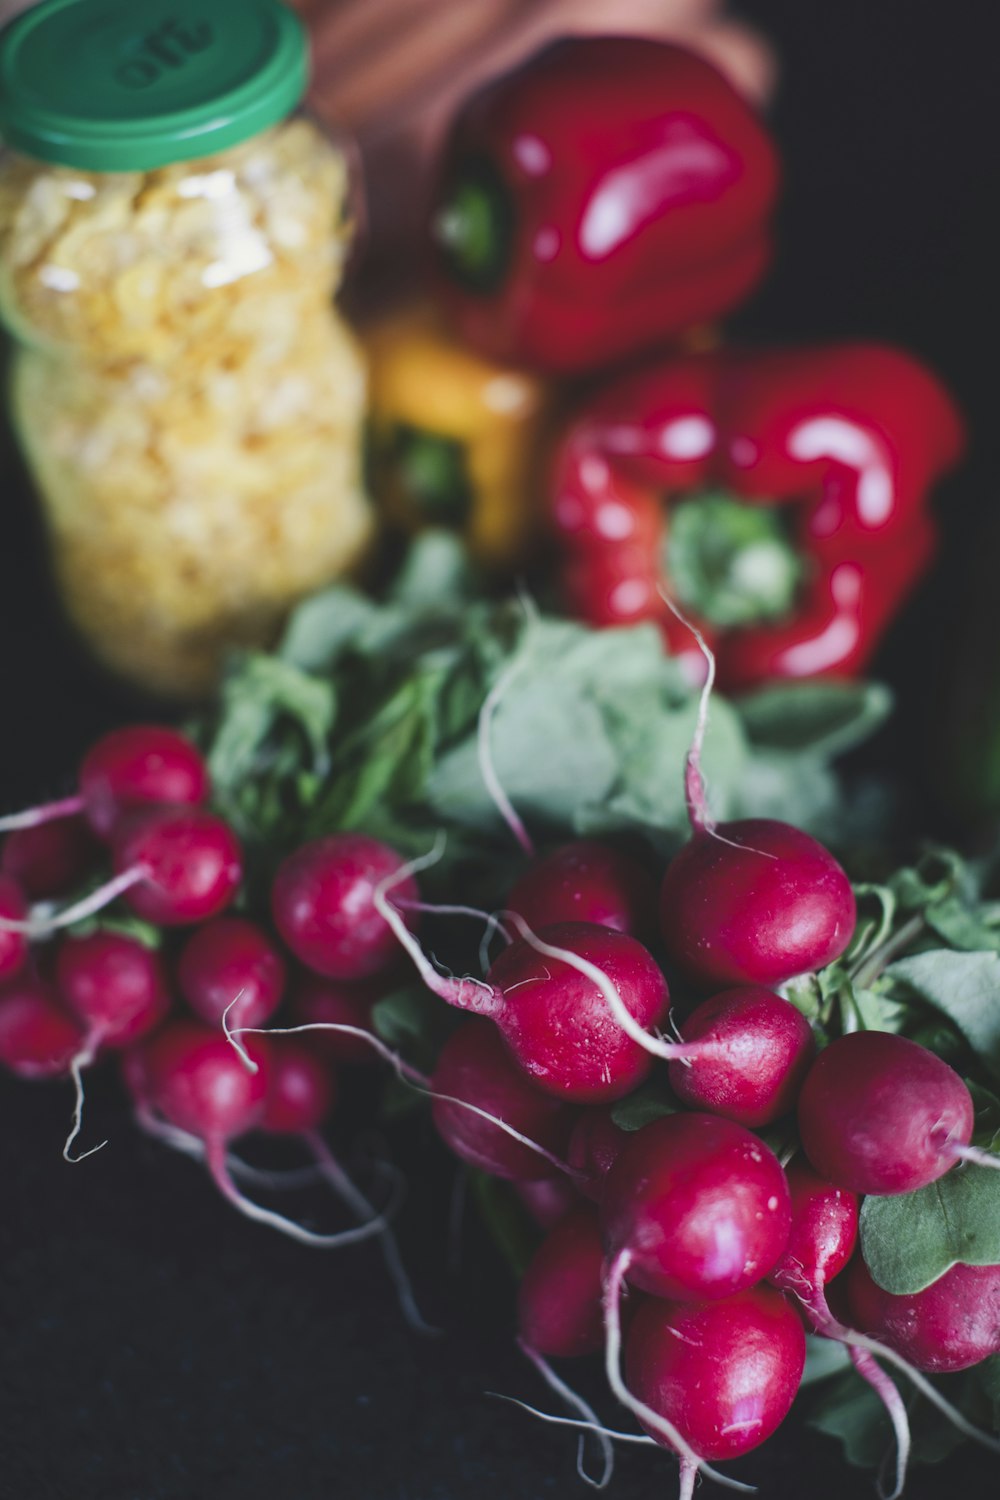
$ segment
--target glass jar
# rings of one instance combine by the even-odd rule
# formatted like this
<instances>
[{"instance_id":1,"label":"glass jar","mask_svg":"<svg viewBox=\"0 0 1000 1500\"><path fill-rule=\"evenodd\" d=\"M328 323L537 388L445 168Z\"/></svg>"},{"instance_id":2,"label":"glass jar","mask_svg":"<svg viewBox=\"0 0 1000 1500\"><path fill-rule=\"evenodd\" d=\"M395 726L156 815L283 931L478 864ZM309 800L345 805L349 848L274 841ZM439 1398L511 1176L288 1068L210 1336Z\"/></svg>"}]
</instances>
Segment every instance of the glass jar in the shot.
<instances>
[{"instance_id":1,"label":"glass jar","mask_svg":"<svg viewBox=\"0 0 1000 1500\"><path fill-rule=\"evenodd\" d=\"M71 618L104 664L156 692L191 697L210 690L229 646L266 643L293 602L350 569L363 553L372 525L360 471L365 372L355 341L333 306L351 236L348 154L296 109L307 80L307 47L301 24L275 0L174 0L166 9L155 0L46 0L0 34L0 315L16 341L10 376L13 421L43 504L59 591Z\"/></svg>"}]
</instances>

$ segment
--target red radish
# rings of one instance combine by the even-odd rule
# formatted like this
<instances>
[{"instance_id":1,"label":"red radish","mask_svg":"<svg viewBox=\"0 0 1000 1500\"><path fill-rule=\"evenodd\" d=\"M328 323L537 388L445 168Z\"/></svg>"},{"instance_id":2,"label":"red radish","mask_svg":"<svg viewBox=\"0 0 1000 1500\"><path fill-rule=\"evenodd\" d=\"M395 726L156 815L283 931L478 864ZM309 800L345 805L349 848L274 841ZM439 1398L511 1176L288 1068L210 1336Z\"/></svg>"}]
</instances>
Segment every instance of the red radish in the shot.
<instances>
[{"instance_id":1,"label":"red radish","mask_svg":"<svg viewBox=\"0 0 1000 1500\"><path fill-rule=\"evenodd\" d=\"M341 980L364 979L390 966L398 953L393 934L374 903L374 892L381 882L401 874L403 859L384 843L361 834L348 833L315 840L300 847L280 864L272 886L272 908L275 924L283 940L299 960L318 973ZM401 905L417 899L416 883L405 874L396 884ZM412 926L417 919L411 914L408 919Z\"/></svg>"},{"instance_id":2,"label":"red radish","mask_svg":"<svg viewBox=\"0 0 1000 1500\"><path fill-rule=\"evenodd\" d=\"M81 765L78 794L0 820L0 830L33 828L50 821L83 812L91 827L103 838L109 838L121 813L149 803L198 805L206 800L209 790L208 773L200 753L188 739L172 729L158 725L134 725L111 731L94 744Z\"/></svg>"},{"instance_id":3,"label":"red radish","mask_svg":"<svg viewBox=\"0 0 1000 1500\"><path fill-rule=\"evenodd\" d=\"M30 901L50 900L65 895L89 874L96 860L100 847L82 814L14 831L5 839L0 857L0 868L15 879Z\"/></svg>"},{"instance_id":4,"label":"red radish","mask_svg":"<svg viewBox=\"0 0 1000 1500\"><path fill-rule=\"evenodd\" d=\"M910 1447L910 1432L907 1411L895 1384L874 1360L872 1352L856 1344L832 1315L826 1297L826 1286L848 1264L856 1243L858 1224L857 1196L820 1178L801 1157L795 1157L786 1170L792 1205L791 1229L786 1250L768 1277L772 1284L798 1300L808 1314L812 1327L820 1334L847 1344L857 1371L870 1384L885 1405L895 1433L897 1457L895 1490L884 1500L893 1500L903 1492Z\"/></svg>"},{"instance_id":5,"label":"red radish","mask_svg":"<svg viewBox=\"0 0 1000 1500\"><path fill-rule=\"evenodd\" d=\"M700 1301L730 1296L758 1282L772 1270L787 1245L790 1223L790 1197L785 1175L776 1157L757 1136L736 1123L709 1114L685 1113L660 1118L631 1135L608 1175L602 1207L606 1244L612 1261L623 1266L630 1282L655 1296L685 1301Z\"/></svg>"},{"instance_id":6,"label":"red radish","mask_svg":"<svg viewBox=\"0 0 1000 1500\"><path fill-rule=\"evenodd\" d=\"M956 1264L922 1291L907 1295L892 1295L876 1285L861 1257L856 1255L846 1275L847 1293L851 1317L858 1328L886 1343L918 1369L934 1373L958 1372L1000 1352L1000 1266L972 1266Z\"/></svg>"},{"instance_id":7,"label":"red radish","mask_svg":"<svg viewBox=\"0 0 1000 1500\"><path fill-rule=\"evenodd\" d=\"M255 1040L250 1049L258 1070L249 1072L222 1033L197 1021L175 1020L147 1042L141 1051L147 1098L169 1123L205 1142L212 1156L227 1142L258 1126L263 1116L268 1085L269 1050L261 1040Z\"/></svg>"},{"instance_id":8,"label":"red radish","mask_svg":"<svg viewBox=\"0 0 1000 1500\"><path fill-rule=\"evenodd\" d=\"M96 1046L126 1047L153 1029L165 1015L170 1005L165 972L159 954L139 940L105 929L85 936L66 936L59 945L56 960L56 979L61 998L86 1028L88 1042Z\"/></svg>"},{"instance_id":9,"label":"red radish","mask_svg":"<svg viewBox=\"0 0 1000 1500\"><path fill-rule=\"evenodd\" d=\"M602 1287L603 1249L596 1211L589 1205L580 1205L567 1215L551 1230L524 1272L518 1295L518 1345L548 1384L599 1438L604 1464L602 1480L589 1482L602 1489L610 1479L613 1468L613 1455L609 1437L601 1431L594 1411L553 1371L546 1357L574 1357L595 1352L603 1346ZM587 1480L583 1467L583 1441L581 1437L577 1470Z\"/></svg>"},{"instance_id":10,"label":"red radish","mask_svg":"<svg viewBox=\"0 0 1000 1500\"><path fill-rule=\"evenodd\" d=\"M567 1215L550 1231L525 1270L518 1293L518 1327L521 1344L546 1356L572 1357L600 1351L604 1342L601 1297L604 1254L597 1212L591 1205L581 1205Z\"/></svg>"},{"instance_id":11,"label":"red radish","mask_svg":"<svg viewBox=\"0 0 1000 1500\"><path fill-rule=\"evenodd\" d=\"M834 1041L821 1052L806 1077L799 1097L798 1119L803 1148L816 1171L831 1182L856 1192L889 1195L913 1191L941 1177L960 1157L981 1155L968 1146L974 1123L973 1103L964 1082L947 1064L920 1044L890 1032L853 1032Z\"/></svg>"},{"instance_id":12,"label":"red radish","mask_svg":"<svg viewBox=\"0 0 1000 1500\"><path fill-rule=\"evenodd\" d=\"M432 966L388 896L415 869L424 868L440 857L440 847L385 879L374 892L374 903L412 959L427 987L450 1005L493 1018L518 1063L540 1087L570 1102L593 1103L617 1099L632 1091L646 1077L660 1044L643 1029L659 1022L667 1012L670 997L664 977L647 950L632 937L593 924L565 922L536 935L515 913L510 916L523 937L511 943L495 961L486 980L445 978Z\"/></svg>"},{"instance_id":13,"label":"red radish","mask_svg":"<svg viewBox=\"0 0 1000 1500\"><path fill-rule=\"evenodd\" d=\"M240 1026L259 1027L270 1019L280 1004L285 985L286 967L279 951L260 926L242 917L222 916L211 920L198 927L185 944L179 957L177 974L181 992L196 1015L211 1025L221 1026L225 1014L230 1028Z\"/></svg>"},{"instance_id":14,"label":"red radish","mask_svg":"<svg viewBox=\"0 0 1000 1500\"><path fill-rule=\"evenodd\" d=\"M695 1305L644 1299L633 1317L626 1337L625 1356L628 1386L641 1406L662 1419L681 1435L698 1459L731 1459L750 1451L768 1438L787 1415L799 1386L805 1361L805 1338L801 1322L791 1304L775 1289L760 1285L720 1301ZM691 1496L698 1464L681 1453L681 1500ZM663 1425L640 1415L643 1426L658 1442L675 1447Z\"/></svg>"},{"instance_id":15,"label":"red radish","mask_svg":"<svg viewBox=\"0 0 1000 1500\"><path fill-rule=\"evenodd\" d=\"M795 1006L763 987L745 987L725 991L700 1004L682 1025L680 1034L685 1043L699 1043L702 1051L688 1053L689 1060L671 1062L669 1069L670 1086L683 1102L697 1109L707 1110L753 1128L767 1124L792 1109L816 1049L811 1027Z\"/></svg>"},{"instance_id":16,"label":"red radish","mask_svg":"<svg viewBox=\"0 0 1000 1500\"><path fill-rule=\"evenodd\" d=\"M274 1134L305 1136L318 1129L332 1109L335 1098L335 1082L331 1069L308 1048L295 1040L279 1036L268 1042L270 1056L263 1112L259 1124L263 1131Z\"/></svg>"},{"instance_id":17,"label":"red radish","mask_svg":"<svg viewBox=\"0 0 1000 1500\"><path fill-rule=\"evenodd\" d=\"M541 1178L533 1181L518 1181L513 1184L514 1192L533 1220L542 1229L547 1231L553 1228L573 1209L580 1204L579 1194L573 1184L564 1176L559 1175Z\"/></svg>"},{"instance_id":18,"label":"red radish","mask_svg":"<svg viewBox=\"0 0 1000 1500\"><path fill-rule=\"evenodd\" d=\"M607 1175L629 1138L629 1133L621 1129L613 1120L611 1107L603 1106L582 1111L569 1140L568 1159L569 1166L580 1174L577 1184L578 1191L598 1203L603 1195Z\"/></svg>"},{"instance_id":19,"label":"red radish","mask_svg":"<svg viewBox=\"0 0 1000 1500\"><path fill-rule=\"evenodd\" d=\"M22 927L27 918L27 907L20 888L12 877L5 873L0 873L0 981L10 978L22 967L28 952L28 943ZM5 926L6 921L15 924L10 927Z\"/></svg>"},{"instance_id":20,"label":"red radish","mask_svg":"<svg viewBox=\"0 0 1000 1500\"><path fill-rule=\"evenodd\" d=\"M368 1065L378 1060L374 1048L360 1037L336 1030L340 1027L372 1033L371 1011L374 1001L381 996L384 987L378 983L361 981L351 984L330 980L305 972L295 979L291 991L289 1005L293 1017L298 1023L327 1025L334 1029L314 1032L314 1046L332 1061L347 1065Z\"/></svg>"},{"instance_id":21,"label":"red radish","mask_svg":"<svg viewBox=\"0 0 1000 1500\"><path fill-rule=\"evenodd\" d=\"M431 1081L434 1125L450 1149L465 1162L493 1175L515 1181L535 1181L551 1174L551 1158L564 1152L574 1117L569 1109L535 1087L513 1061L498 1031L490 1022L470 1017L453 1033L443 1047ZM527 1148L480 1114L451 1101L460 1100L500 1120L531 1141L545 1153Z\"/></svg>"},{"instance_id":22,"label":"red radish","mask_svg":"<svg viewBox=\"0 0 1000 1500\"><path fill-rule=\"evenodd\" d=\"M579 840L562 846L530 865L517 881L507 900L507 906L535 930L568 921L580 921L605 926L644 939L655 927L656 891L653 879L636 860L607 845L591 840Z\"/></svg>"},{"instance_id":23,"label":"red radish","mask_svg":"<svg viewBox=\"0 0 1000 1500\"><path fill-rule=\"evenodd\" d=\"M669 864L662 886L660 906L661 933L670 958L698 985L715 987L745 984L775 985L830 963L846 949L855 928L855 897L845 872L825 848L807 834L787 824L767 819L746 819L714 826L697 826L689 842Z\"/></svg>"},{"instance_id":24,"label":"red radish","mask_svg":"<svg viewBox=\"0 0 1000 1500\"><path fill-rule=\"evenodd\" d=\"M220 913L232 901L242 879L242 850L233 832L225 821L201 808L169 807L147 808L122 819L116 827L112 846L116 875L124 880L134 874L134 881L124 893L126 904L147 921L166 926L201 922Z\"/></svg>"},{"instance_id":25,"label":"red radish","mask_svg":"<svg viewBox=\"0 0 1000 1500\"><path fill-rule=\"evenodd\" d=\"M60 1003L52 989L33 973L26 972L8 981L0 990L0 1063L20 1078L34 1080L68 1076L71 1063L81 1048L83 1037L79 1025Z\"/></svg>"}]
</instances>

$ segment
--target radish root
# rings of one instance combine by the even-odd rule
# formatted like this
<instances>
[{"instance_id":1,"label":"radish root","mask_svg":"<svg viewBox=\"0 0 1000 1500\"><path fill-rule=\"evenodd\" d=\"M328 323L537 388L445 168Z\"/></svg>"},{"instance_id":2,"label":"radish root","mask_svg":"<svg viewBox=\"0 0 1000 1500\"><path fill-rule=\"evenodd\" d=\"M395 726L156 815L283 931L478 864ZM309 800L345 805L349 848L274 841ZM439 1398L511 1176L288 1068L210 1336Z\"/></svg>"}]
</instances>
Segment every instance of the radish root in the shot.
<instances>
[{"instance_id":1,"label":"radish root","mask_svg":"<svg viewBox=\"0 0 1000 1500\"><path fill-rule=\"evenodd\" d=\"M610 1439L603 1430L594 1411L579 1394L561 1379L545 1358L522 1339L517 1340L519 1348L548 1386L561 1398L571 1411L577 1412L590 1427L599 1441L603 1465L601 1476L598 1480L589 1475L584 1467L585 1437L581 1432L578 1442L577 1459L577 1471L580 1478L591 1487L602 1491L611 1480L614 1468L614 1454Z\"/></svg>"}]
</instances>

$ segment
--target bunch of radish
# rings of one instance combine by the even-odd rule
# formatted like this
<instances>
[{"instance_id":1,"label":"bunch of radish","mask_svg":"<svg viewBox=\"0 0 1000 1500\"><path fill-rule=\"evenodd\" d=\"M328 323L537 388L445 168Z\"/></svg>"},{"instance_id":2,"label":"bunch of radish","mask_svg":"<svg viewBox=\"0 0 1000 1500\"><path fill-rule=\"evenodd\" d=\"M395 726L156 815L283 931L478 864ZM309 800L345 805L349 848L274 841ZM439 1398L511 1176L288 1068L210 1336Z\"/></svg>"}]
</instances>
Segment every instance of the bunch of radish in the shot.
<instances>
[{"instance_id":1,"label":"bunch of radish","mask_svg":"<svg viewBox=\"0 0 1000 1500\"><path fill-rule=\"evenodd\" d=\"M897 1494L903 1485L909 1439L905 1407L885 1365L903 1370L939 1407L951 1408L921 1373L961 1369L1000 1351L1000 1267L957 1267L923 1293L895 1298L878 1288L855 1252L859 1195L911 1192L972 1160L999 1162L972 1147L973 1107L965 1083L931 1051L892 1033L854 1032L819 1049L809 1022L781 990L788 982L837 960L853 938L856 902L844 869L813 837L775 820L713 823L706 810L695 741L687 773L692 836L663 873L596 841L576 841L528 863L487 932L503 943L481 977L443 974L420 945L418 875L434 856L408 862L381 841L353 831L304 842L272 870L268 913L246 913L240 842L207 805L210 781L196 747L173 731L147 725L106 735L83 761L77 796L7 820L0 878L0 1062L24 1078L74 1076L78 1101L67 1153L79 1132L84 1068L117 1051L140 1125L205 1163L224 1196L251 1217L319 1247L376 1235L409 1316L419 1322L387 1223L338 1166L321 1132L336 1099L336 1069L379 1054L431 1102L436 1130L461 1161L513 1185L548 1231L521 1283L518 1337L525 1354L574 1414L559 1419L601 1442L607 1479L614 1440L658 1443L678 1456L685 1500L699 1472L740 1488L709 1465L747 1453L773 1433L789 1412L803 1373L806 1330L841 1343L888 1408L897 1439ZM255 1175L233 1144L254 1131L296 1137L358 1221L352 1229L321 1235L246 1197L237 1180ZM371 1003L409 960L425 987L461 1015L428 1078L376 1036ZM602 1351L610 1392L636 1417L644 1434L608 1430L549 1362ZM614 1110L657 1070L664 1078L662 1114L636 1131L618 1126ZM159 948L109 922L88 926L107 907L162 929ZM693 1001L673 1038L668 973ZM780 1158L759 1133L779 1126L790 1143ZM846 1294L832 1311L826 1288L845 1269ZM57 905L86 878L98 882L81 898ZM465 906L436 909L466 919Z\"/></svg>"}]
</instances>

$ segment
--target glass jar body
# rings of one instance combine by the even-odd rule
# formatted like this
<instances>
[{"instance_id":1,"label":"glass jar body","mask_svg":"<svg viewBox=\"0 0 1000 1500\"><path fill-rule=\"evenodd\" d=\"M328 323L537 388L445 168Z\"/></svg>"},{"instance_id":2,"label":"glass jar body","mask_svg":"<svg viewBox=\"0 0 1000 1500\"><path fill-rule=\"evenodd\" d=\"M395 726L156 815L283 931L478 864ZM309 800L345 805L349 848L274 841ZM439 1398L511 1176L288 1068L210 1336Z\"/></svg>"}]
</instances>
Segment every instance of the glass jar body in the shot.
<instances>
[{"instance_id":1,"label":"glass jar body","mask_svg":"<svg viewBox=\"0 0 1000 1500\"><path fill-rule=\"evenodd\" d=\"M0 158L0 314L16 341L10 384L13 420L45 513L58 588L70 616L104 664L159 692L193 697L210 690L229 646L266 644L295 600L348 571L362 555L372 527L361 478L361 432L365 403L364 367L357 346L333 306L350 240L350 185L346 154L303 115L215 155L144 172L90 173L9 153Z\"/></svg>"}]
</instances>

